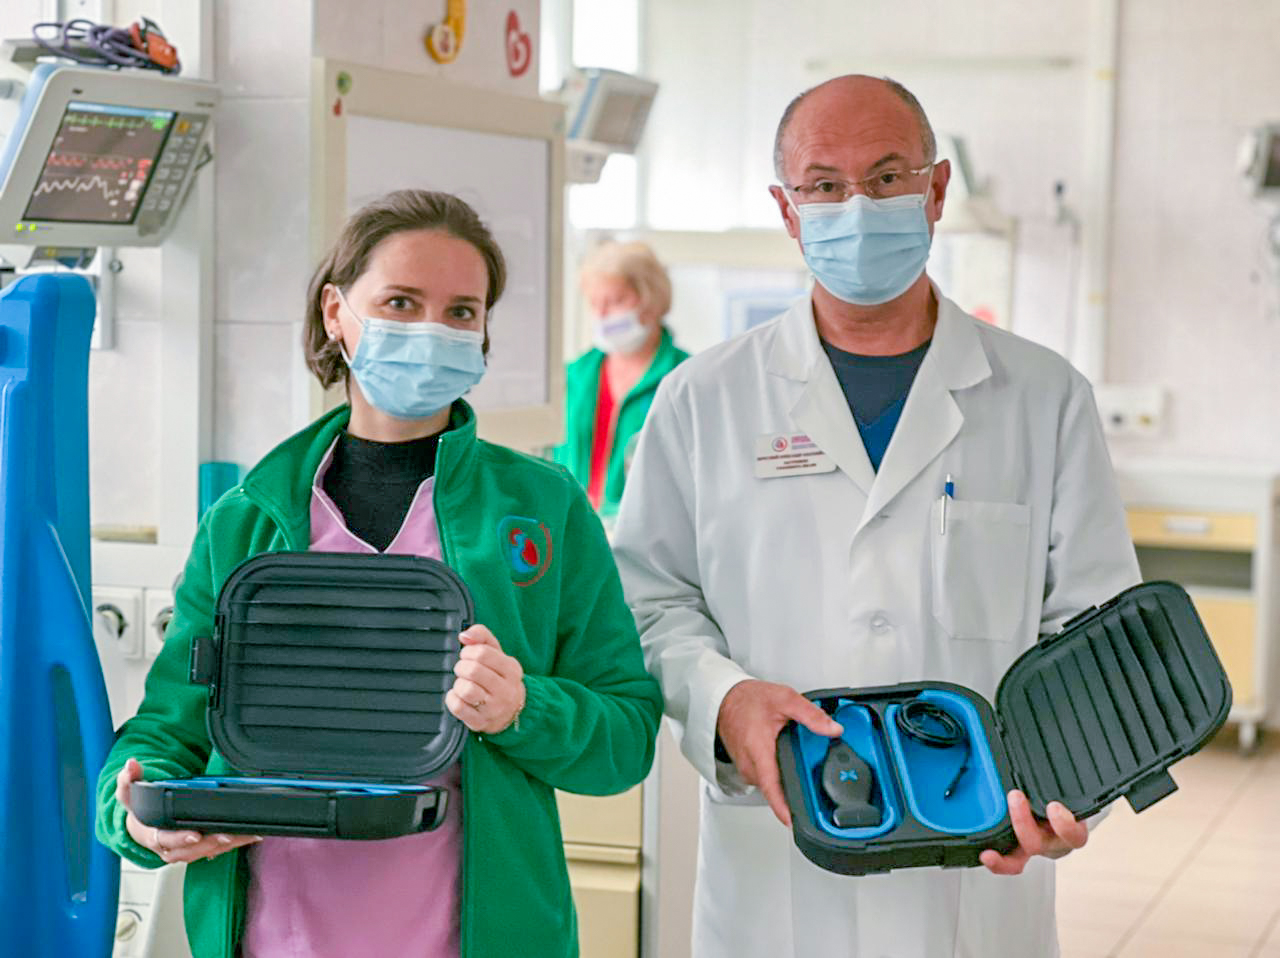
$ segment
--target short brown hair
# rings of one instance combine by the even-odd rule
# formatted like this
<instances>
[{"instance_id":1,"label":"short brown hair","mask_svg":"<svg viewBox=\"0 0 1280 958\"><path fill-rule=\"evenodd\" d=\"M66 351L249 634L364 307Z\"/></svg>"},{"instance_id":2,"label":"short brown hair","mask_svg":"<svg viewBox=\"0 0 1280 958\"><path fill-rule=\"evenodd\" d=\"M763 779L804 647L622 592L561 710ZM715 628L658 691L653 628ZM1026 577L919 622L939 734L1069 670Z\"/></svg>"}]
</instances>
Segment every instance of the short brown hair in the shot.
<instances>
[{"instance_id":1,"label":"short brown hair","mask_svg":"<svg viewBox=\"0 0 1280 958\"><path fill-rule=\"evenodd\" d=\"M333 284L345 293L367 269L372 252L384 239L398 232L429 229L441 230L472 245L484 259L488 275L486 313L501 297L506 281L506 265L502 252L489 230L471 206L452 194L415 189L406 189L391 192L367 204L349 218L335 243L318 266L309 283L303 338L304 353L307 366L325 388L347 380L348 370L337 342L330 339L324 324L323 291L326 285ZM488 323L486 318L484 352L489 348Z\"/></svg>"}]
</instances>

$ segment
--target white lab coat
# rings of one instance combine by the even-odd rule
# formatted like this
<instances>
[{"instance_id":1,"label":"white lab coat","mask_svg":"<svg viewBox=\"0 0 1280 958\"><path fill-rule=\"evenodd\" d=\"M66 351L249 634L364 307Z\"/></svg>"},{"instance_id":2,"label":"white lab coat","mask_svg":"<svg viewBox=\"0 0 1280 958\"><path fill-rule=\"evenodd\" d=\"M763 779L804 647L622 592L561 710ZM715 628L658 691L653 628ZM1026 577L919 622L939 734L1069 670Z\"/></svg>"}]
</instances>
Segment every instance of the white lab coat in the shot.
<instances>
[{"instance_id":1,"label":"white lab coat","mask_svg":"<svg viewBox=\"0 0 1280 958\"><path fill-rule=\"evenodd\" d=\"M694 922L694 958L845 958L1048 958L1057 954L1053 864L1038 857L1019 878L995 877L982 869L909 869L855 879L825 872L802 857L757 792L713 756L715 725L723 695L746 676L784 683L801 691L933 679L959 683L992 700L1000 677L1019 654L1073 615L1140 580L1089 384L1057 354L980 322L941 296L937 327L878 473L873 471L805 300L772 322L693 358L665 378L649 414L627 485L613 542L629 602L636 615L649 668L661 682L683 751L703 776L702 820ZM837 465L832 472L776 478L755 477L758 436L807 434ZM939 533L939 500L947 473L955 479L945 535Z\"/></svg>"}]
</instances>

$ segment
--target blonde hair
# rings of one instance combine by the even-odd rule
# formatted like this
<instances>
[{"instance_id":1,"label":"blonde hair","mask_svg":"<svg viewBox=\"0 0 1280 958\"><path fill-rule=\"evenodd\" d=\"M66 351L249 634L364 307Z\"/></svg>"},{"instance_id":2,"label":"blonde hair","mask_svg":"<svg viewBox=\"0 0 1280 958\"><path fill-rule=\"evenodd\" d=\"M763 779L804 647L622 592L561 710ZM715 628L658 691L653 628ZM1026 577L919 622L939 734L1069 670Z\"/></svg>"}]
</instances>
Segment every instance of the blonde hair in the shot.
<instances>
[{"instance_id":1,"label":"blonde hair","mask_svg":"<svg viewBox=\"0 0 1280 958\"><path fill-rule=\"evenodd\" d=\"M666 270L649 247L641 242L622 243L606 241L590 251L584 259L580 269L579 279L580 285L593 277L612 276L621 278L633 288L639 297L643 308L654 311L659 319L664 318L671 306L672 290L670 279Z\"/></svg>"}]
</instances>

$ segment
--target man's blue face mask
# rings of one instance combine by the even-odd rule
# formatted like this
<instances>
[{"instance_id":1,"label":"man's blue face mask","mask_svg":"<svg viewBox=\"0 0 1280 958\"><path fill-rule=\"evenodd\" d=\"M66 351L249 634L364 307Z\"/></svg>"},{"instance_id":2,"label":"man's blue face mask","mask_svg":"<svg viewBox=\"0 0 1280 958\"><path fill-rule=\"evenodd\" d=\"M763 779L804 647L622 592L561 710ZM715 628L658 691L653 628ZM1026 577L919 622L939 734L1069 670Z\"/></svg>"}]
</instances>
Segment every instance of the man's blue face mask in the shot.
<instances>
[{"instance_id":1,"label":"man's blue face mask","mask_svg":"<svg viewBox=\"0 0 1280 958\"><path fill-rule=\"evenodd\" d=\"M349 357L343 347L342 354L362 393L375 408L393 417L403 419L421 419L448 407L480 381L485 370L482 332L456 329L434 322L407 322L358 316L338 289L340 303L361 322L362 332L354 357Z\"/></svg>"},{"instance_id":2,"label":"man's blue face mask","mask_svg":"<svg viewBox=\"0 0 1280 958\"><path fill-rule=\"evenodd\" d=\"M878 200L858 193L839 203L791 204L800 224L801 241L804 259L819 283L835 297L847 303L868 306L891 301L906 292L924 271L932 240L924 209L929 191Z\"/></svg>"}]
</instances>

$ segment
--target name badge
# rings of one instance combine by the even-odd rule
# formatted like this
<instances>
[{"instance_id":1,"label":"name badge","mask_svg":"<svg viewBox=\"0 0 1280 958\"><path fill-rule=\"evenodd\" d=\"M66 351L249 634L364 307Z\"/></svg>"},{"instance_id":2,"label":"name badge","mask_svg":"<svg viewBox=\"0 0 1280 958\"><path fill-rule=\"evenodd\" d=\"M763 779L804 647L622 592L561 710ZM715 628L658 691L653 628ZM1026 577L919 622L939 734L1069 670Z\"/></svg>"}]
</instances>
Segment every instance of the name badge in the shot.
<instances>
[{"instance_id":1,"label":"name badge","mask_svg":"<svg viewBox=\"0 0 1280 958\"><path fill-rule=\"evenodd\" d=\"M758 437L756 441L755 476L759 478L771 478L805 474L814 474L835 471L835 462L805 434L773 434Z\"/></svg>"}]
</instances>

